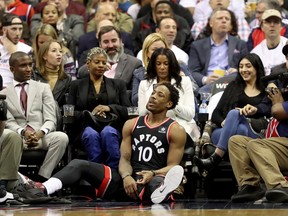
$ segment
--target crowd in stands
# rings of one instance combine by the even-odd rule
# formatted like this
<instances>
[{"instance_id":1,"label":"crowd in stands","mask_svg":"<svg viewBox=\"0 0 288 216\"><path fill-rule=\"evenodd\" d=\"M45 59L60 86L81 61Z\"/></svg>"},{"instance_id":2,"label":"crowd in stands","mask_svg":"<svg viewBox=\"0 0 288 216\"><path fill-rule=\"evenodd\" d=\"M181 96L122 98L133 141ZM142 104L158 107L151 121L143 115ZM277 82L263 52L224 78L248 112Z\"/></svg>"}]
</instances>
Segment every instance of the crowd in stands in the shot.
<instances>
[{"instance_id":1,"label":"crowd in stands","mask_svg":"<svg viewBox=\"0 0 288 216\"><path fill-rule=\"evenodd\" d=\"M30 189L40 189L44 197L73 184L83 178L98 190L95 196L116 199L115 194L120 191L127 200L149 200L157 204L171 197L182 184L183 169L179 166L187 149L207 142L216 148L206 159L200 154L189 160L201 170L212 171L228 153L239 190L231 199L235 202L255 201L264 197L270 202L288 202L288 183L281 171L288 171L288 133L287 129L288 113L288 95L282 90L288 83L288 8L284 0L258 0L255 6L245 0L44 0L33 1L25 0L0 0L0 73L2 82L0 94L6 94L7 115L0 118L0 203L16 197L19 178L26 182L25 191L35 199ZM47 151L38 173L33 177L37 184L26 183L29 178L17 173L23 151L41 149ZM213 101L213 109L205 122L211 126L208 131L197 123L202 94L211 94L217 82L227 79L229 83L218 99ZM63 127L63 105L74 105L73 120ZM65 167L55 174L55 169L68 151L77 150L85 155L80 159L70 151L71 159L64 161ZM129 107L137 107L137 116L128 114ZM105 121L105 125L98 124Z\"/></svg>"}]
</instances>

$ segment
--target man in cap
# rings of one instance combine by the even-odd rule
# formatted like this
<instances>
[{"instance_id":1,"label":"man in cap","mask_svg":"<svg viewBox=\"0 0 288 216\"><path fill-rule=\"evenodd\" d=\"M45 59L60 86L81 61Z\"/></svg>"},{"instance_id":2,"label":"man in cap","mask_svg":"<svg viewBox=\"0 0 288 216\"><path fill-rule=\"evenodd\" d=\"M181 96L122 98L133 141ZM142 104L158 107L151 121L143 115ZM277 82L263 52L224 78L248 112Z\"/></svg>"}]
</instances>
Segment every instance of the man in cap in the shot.
<instances>
[{"instance_id":1,"label":"man in cap","mask_svg":"<svg viewBox=\"0 0 288 216\"><path fill-rule=\"evenodd\" d=\"M280 35L280 32L282 28L282 17L279 11L274 9L268 9L263 13L261 23L260 25L265 35L265 39L252 50L251 53L256 53L261 59L263 63L265 70L265 75L269 75L271 72L271 68L286 61L285 57L281 53L282 49L286 43L287 38Z\"/></svg>"},{"instance_id":2,"label":"man in cap","mask_svg":"<svg viewBox=\"0 0 288 216\"><path fill-rule=\"evenodd\" d=\"M21 20L18 16L11 14L5 14L3 17L2 21L3 31L3 36L0 37L0 51L1 55L0 62L0 75L2 76L3 80L3 87L5 87L13 81L13 75L9 67L9 59L12 53L16 52L17 51L22 51L26 53L28 53L32 52L32 47L29 46L24 43L20 42L21 37L23 32L23 25Z\"/></svg>"},{"instance_id":3,"label":"man in cap","mask_svg":"<svg viewBox=\"0 0 288 216\"><path fill-rule=\"evenodd\" d=\"M250 51L265 39L265 35L260 26L262 18L262 14L263 14L265 10L272 9L280 10L281 7L278 0L259 0L256 5L255 14L255 19L250 22L251 31L247 42L247 47L249 51ZM288 26L285 17L283 17L282 22L283 26L280 32L281 36L288 38Z\"/></svg>"}]
</instances>

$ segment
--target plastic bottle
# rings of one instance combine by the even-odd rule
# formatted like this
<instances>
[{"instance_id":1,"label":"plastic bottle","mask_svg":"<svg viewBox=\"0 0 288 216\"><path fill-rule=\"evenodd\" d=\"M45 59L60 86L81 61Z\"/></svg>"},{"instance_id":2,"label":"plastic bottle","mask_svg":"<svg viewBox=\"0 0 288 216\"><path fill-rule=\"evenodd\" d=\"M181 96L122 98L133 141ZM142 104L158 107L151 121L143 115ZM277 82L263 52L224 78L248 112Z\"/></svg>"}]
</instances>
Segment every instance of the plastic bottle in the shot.
<instances>
[{"instance_id":1,"label":"plastic bottle","mask_svg":"<svg viewBox=\"0 0 288 216\"><path fill-rule=\"evenodd\" d=\"M202 102L199 107L199 113L208 113L208 110L206 100L202 100Z\"/></svg>"}]
</instances>

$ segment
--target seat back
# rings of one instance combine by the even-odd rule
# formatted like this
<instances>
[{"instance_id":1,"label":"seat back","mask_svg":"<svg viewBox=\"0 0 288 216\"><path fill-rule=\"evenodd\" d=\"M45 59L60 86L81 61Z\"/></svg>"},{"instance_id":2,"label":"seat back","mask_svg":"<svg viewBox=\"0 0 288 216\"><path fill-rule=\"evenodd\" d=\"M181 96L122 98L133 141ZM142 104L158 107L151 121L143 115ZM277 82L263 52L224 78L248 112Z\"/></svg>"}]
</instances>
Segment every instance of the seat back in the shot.
<instances>
[{"instance_id":1,"label":"seat back","mask_svg":"<svg viewBox=\"0 0 288 216\"><path fill-rule=\"evenodd\" d=\"M56 131L63 131L63 120L61 108L60 108L58 103L55 99L55 104L56 120Z\"/></svg>"},{"instance_id":2,"label":"seat back","mask_svg":"<svg viewBox=\"0 0 288 216\"><path fill-rule=\"evenodd\" d=\"M209 115L208 119L211 119L212 115L212 114L218 103L225 89L230 82L235 79L235 78L237 74L235 73L228 75L221 78L215 81L212 87L210 101L209 99L208 110Z\"/></svg>"},{"instance_id":3,"label":"seat back","mask_svg":"<svg viewBox=\"0 0 288 216\"><path fill-rule=\"evenodd\" d=\"M42 150L38 149L40 150L23 150L19 168L19 172L26 176L27 176L32 179L34 179L38 173L39 169L43 162L47 152L46 150Z\"/></svg>"},{"instance_id":4,"label":"seat back","mask_svg":"<svg viewBox=\"0 0 288 216\"><path fill-rule=\"evenodd\" d=\"M33 165L42 165L43 162L47 152L47 150L44 150L38 149L36 150L24 150L22 154L21 161L21 165L28 165L26 166Z\"/></svg>"},{"instance_id":5,"label":"seat back","mask_svg":"<svg viewBox=\"0 0 288 216\"><path fill-rule=\"evenodd\" d=\"M221 161L221 163L211 171L208 174L202 181L202 182L207 198L216 199L230 199L231 195L237 191L236 182L232 169L230 162L226 160ZM211 93L212 93L208 106L209 118L211 120L212 114L218 103L225 89L229 83L235 79L237 73L234 73L223 77L214 82ZM227 190L222 191L224 186Z\"/></svg>"},{"instance_id":6,"label":"seat back","mask_svg":"<svg viewBox=\"0 0 288 216\"><path fill-rule=\"evenodd\" d=\"M42 165L47 153L47 150L39 149L26 149L24 150L23 150L21 159L20 164L20 171L24 174L32 178L33 178L33 175L38 173L40 166ZM63 131L63 126L62 115L61 110L56 100L55 101L56 123L56 131Z\"/></svg>"}]
</instances>

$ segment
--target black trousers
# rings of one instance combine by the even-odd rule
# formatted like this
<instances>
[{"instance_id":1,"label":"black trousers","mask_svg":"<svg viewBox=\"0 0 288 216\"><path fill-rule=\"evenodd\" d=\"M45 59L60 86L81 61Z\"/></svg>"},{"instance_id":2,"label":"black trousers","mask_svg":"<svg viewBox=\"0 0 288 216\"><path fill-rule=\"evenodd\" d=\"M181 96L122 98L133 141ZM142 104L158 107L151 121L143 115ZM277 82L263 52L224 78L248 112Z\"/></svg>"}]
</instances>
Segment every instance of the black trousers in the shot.
<instances>
[{"instance_id":1,"label":"black trousers","mask_svg":"<svg viewBox=\"0 0 288 216\"><path fill-rule=\"evenodd\" d=\"M97 190L97 197L122 201L133 201L125 192L123 185L123 181L117 170L111 168L107 166L93 162L78 159L74 159L66 166L61 170L54 175L53 177L60 179L64 187L73 185L77 183L82 179L86 181L93 187ZM143 186L138 185L138 201L150 201L150 197L153 191L162 184L164 180L164 176L155 176L149 183ZM133 176L135 180L139 178L139 176Z\"/></svg>"},{"instance_id":2,"label":"black trousers","mask_svg":"<svg viewBox=\"0 0 288 216\"><path fill-rule=\"evenodd\" d=\"M64 187L73 185L77 183L81 180L85 180L93 187L97 190L97 197L109 198L113 198L123 188L122 177L118 174L117 170L112 169L107 166L93 162L78 159L74 159L66 166L61 170L54 175L53 177L60 179Z\"/></svg>"}]
</instances>

